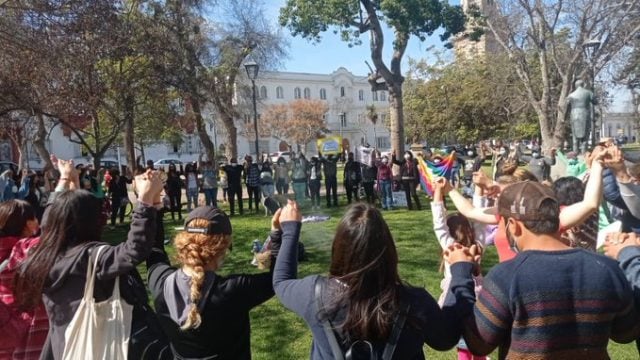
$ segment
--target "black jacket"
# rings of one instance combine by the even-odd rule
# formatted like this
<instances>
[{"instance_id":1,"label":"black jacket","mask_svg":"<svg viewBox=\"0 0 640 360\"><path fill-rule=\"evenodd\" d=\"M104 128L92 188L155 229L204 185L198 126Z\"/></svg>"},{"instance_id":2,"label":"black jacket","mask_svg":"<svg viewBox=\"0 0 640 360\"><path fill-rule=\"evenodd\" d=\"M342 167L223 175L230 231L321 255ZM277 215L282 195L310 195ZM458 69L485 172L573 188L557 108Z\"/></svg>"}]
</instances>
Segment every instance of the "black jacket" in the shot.
<instances>
[{"instance_id":1,"label":"black jacket","mask_svg":"<svg viewBox=\"0 0 640 360\"><path fill-rule=\"evenodd\" d=\"M392 162L400 167L401 169L400 173L402 180L415 180L419 179L418 174L417 164L417 160L413 157L409 162L405 159L398 160L394 154L392 157Z\"/></svg>"},{"instance_id":2,"label":"black jacket","mask_svg":"<svg viewBox=\"0 0 640 360\"><path fill-rule=\"evenodd\" d=\"M137 317L141 310L136 305L147 300L145 288L139 286L140 277L135 267L147 258L153 245L157 230L157 209L139 205L134 209L131 227L126 242L103 249L98 260L98 264L94 294L97 302L104 301L112 295L115 279L120 275L120 287L121 295L127 303L134 304L133 317ZM43 359L60 359L64 350L65 340L64 334L82 299L86 280L86 273L91 251L106 243L91 242L73 247L60 254L46 279L43 294L43 302L49 315L50 326L49 333L50 348L43 349Z\"/></svg>"},{"instance_id":3,"label":"black jacket","mask_svg":"<svg viewBox=\"0 0 640 360\"><path fill-rule=\"evenodd\" d=\"M161 241L155 244L152 254L147 261L148 273L148 285L155 303L155 308L163 331L169 338L173 348L182 358L198 358L216 356L216 360L235 359L251 359L249 311L274 296L272 284L272 272L276 259L272 259L271 272L253 275L237 275L223 276L208 271L202 293L206 299L201 312L202 323L198 329L182 331L179 324L172 319L167 299L165 297L165 287L174 288L177 277L186 275L181 271L171 265ZM278 252L281 236L281 231L272 231L271 236L272 256ZM183 304L183 300L179 299L172 302ZM183 309L171 309L178 312Z\"/></svg>"},{"instance_id":4,"label":"black jacket","mask_svg":"<svg viewBox=\"0 0 640 360\"><path fill-rule=\"evenodd\" d=\"M356 184L360 183L362 179L361 166L359 162L355 161L349 161L345 164L344 171L344 184Z\"/></svg>"}]
</instances>

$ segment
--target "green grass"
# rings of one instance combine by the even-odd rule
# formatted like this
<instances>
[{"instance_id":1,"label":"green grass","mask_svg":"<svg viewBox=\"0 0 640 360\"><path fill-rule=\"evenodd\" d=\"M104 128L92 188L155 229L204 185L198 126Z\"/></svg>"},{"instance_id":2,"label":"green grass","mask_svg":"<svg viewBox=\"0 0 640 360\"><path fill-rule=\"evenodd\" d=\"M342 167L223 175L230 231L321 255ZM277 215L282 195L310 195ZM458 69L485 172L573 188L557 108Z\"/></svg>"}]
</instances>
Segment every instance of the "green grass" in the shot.
<instances>
[{"instance_id":1,"label":"green grass","mask_svg":"<svg viewBox=\"0 0 640 360\"><path fill-rule=\"evenodd\" d=\"M431 221L431 214L429 210L417 211L396 210L383 213L396 241L400 260L399 269L402 279L414 286L424 287L437 299L440 294L439 284L443 274L438 272L440 261L441 251L432 230ZM307 359L310 352L311 334L302 320L293 313L285 309L275 297L251 312L252 339L251 339L253 359ZM222 274L259 272L250 263L252 257L251 244L254 239L265 240L270 227L270 219L261 214L232 217L234 250L226 260L222 270ZM337 223L345 208L328 210L324 209L320 212L332 216L328 222L303 225L301 240L305 244L308 254L308 260L299 264L299 277L317 273L326 273L329 265L332 237ZM634 344L623 345L610 343L609 350L612 359L638 359L638 354ZM430 359L457 359L455 350L439 353L425 346L426 357ZM126 238L126 228L119 228L115 230L106 230L105 239L116 243ZM485 272L498 261L495 249L490 247L483 260ZM181 226L181 222L168 220L164 223L169 237L175 233L174 227ZM140 269L145 279L145 269L142 265ZM167 249L171 254L173 249L168 245ZM340 198L341 203L345 204L345 198ZM422 207L428 209L427 202ZM491 359L498 358L495 353Z\"/></svg>"}]
</instances>

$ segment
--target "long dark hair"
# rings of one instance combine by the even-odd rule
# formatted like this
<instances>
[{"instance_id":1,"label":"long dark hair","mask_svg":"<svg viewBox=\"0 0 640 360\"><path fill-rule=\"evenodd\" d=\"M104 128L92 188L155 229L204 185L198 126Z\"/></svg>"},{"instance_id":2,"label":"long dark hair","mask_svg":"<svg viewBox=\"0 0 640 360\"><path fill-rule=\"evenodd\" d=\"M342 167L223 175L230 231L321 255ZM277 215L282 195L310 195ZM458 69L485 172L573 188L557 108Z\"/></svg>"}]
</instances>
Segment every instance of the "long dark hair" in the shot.
<instances>
[{"instance_id":1,"label":"long dark hair","mask_svg":"<svg viewBox=\"0 0 640 360\"><path fill-rule=\"evenodd\" d=\"M32 206L27 201L13 199L0 203L0 237L21 237L23 233L28 221L36 219L36 214Z\"/></svg>"},{"instance_id":2,"label":"long dark hair","mask_svg":"<svg viewBox=\"0 0 640 360\"><path fill-rule=\"evenodd\" d=\"M332 259L330 269L330 277L336 279L345 286L343 291L338 292L333 300L333 311L344 306L347 312L341 329L353 339L380 340L386 339L389 335L396 311L399 307L399 292L401 283L398 273L398 258L395 245L389 229L380 212L374 207L365 203L358 203L349 208L338 225L332 248Z\"/></svg>"},{"instance_id":3,"label":"long dark hair","mask_svg":"<svg viewBox=\"0 0 640 360\"><path fill-rule=\"evenodd\" d=\"M99 200L89 192L84 190L62 192L46 211L42 226L42 236L39 243L17 270L14 280L15 292L18 305L23 308L31 308L36 305L41 297L45 282L55 261L62 252L77 245L91 241L100 241L101 227L99 216Z\"/></svg>"}]
</instances>

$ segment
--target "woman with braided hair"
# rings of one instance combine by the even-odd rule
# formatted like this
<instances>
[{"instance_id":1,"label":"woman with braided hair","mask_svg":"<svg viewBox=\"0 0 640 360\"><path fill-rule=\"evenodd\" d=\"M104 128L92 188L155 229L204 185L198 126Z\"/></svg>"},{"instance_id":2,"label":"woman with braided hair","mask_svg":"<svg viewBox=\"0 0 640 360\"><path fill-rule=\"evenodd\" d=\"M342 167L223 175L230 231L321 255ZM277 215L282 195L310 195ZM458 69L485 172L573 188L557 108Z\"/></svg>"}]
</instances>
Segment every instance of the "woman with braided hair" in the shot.
<instances>
[{"instance_id":1,"label":"woman with braided hair","mask_svg":"<svg viewBox=\"0 0 640 360\"><path fill-rule=\"evenodd\" d=\"M260 274L222 276L217 274L232 244L232 227L228 216L217 207L200 207L193 210L186 219L184 229L174 239L177 260L182 265L178 268L172 267L165 251L162 241L157 242L147 262L150 290L155 301L155 307L163 330L170 340L175 359L251 359L249 310L265 302L275 294L272 285L272 270L283 238L298 241L300 226L289 226L289 222L298 222L297 218L291 219L290 210L278 210L273 217L268 249L270 256L269 272Z\"/></svg>"}]
</instances>

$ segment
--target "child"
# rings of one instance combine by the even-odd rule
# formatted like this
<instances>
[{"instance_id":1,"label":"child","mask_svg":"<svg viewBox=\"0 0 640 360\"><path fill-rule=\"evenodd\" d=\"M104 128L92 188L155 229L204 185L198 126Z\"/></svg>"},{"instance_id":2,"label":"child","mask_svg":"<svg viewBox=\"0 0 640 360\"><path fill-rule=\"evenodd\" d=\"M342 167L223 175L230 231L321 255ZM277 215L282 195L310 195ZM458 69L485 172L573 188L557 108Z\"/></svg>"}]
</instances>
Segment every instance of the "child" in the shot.
<instances>
[{"instance_id":1,"label":"child","mask_svg":"<svg viewBox=\"0 0 640 360\"><path fill-rule=\"evenodd\" d=\"M447 216L444 204L444 194L452 188L445 178L438 178L435 183L434 199L431 203L434 230L439 243L444 252L452 243L458 243L466 247L469 247L475 244L482 250L483 245L477 241L474 229L468 219L459 213ZM441 283L441 287L442 293L438 302L441 307L448 291L451 278L450 265L443 260L441 264L441 271L444 270L444 277ZM462 338L458 344L458 359L471 360L485 360L486 357L473 355L467 348L466 344ZM478 294L482 286L482 275L478 268L474 277L476 294Z\"/></svg>"}]
</instances>

